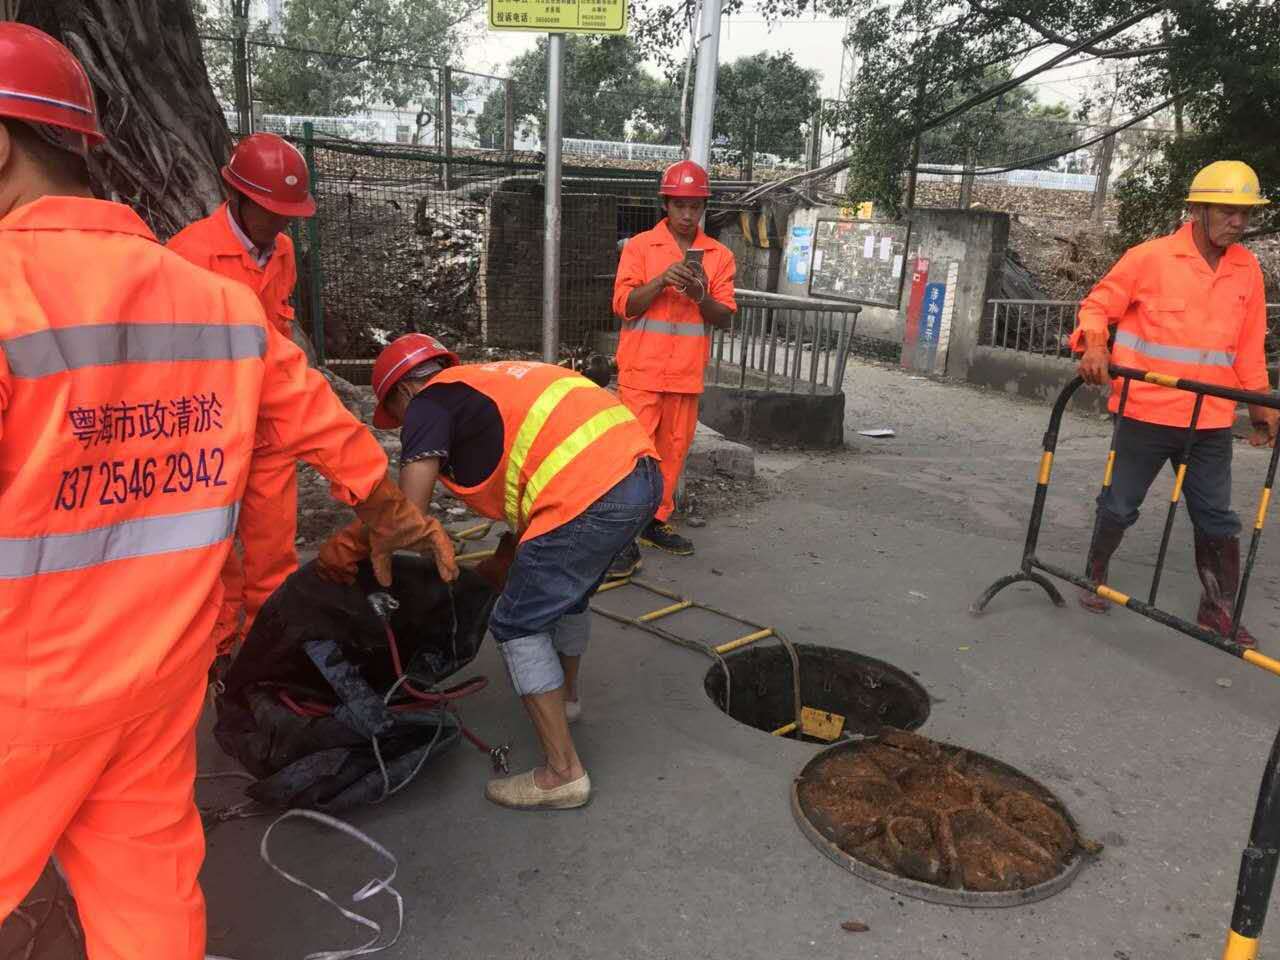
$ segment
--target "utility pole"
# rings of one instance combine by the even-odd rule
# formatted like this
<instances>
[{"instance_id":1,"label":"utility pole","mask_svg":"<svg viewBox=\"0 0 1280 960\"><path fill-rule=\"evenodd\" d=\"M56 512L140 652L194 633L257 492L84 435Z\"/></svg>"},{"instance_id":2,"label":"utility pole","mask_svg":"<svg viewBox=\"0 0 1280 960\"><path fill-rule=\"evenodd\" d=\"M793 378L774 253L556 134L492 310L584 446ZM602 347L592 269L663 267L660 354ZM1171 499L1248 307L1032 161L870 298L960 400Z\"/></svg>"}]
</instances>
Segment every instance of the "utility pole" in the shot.
<instances>
[{"instance_id":1,"label":"utility pole","mask_svg":"<svg viewBox=\"0 0 1280 960\"><path fill-rule=\"evenodd\" d=\"M703 0L702 15L698 30L696 71L690 139L690 159L710 171L710 149L712 141L718 67L718 54L721 20L721 0Z\"/></svg>"},{"instance_id":2,"label":"utility pole","mask_svg":"<svg viewBox=\"0 0 1280 960\"><path fill-rule=\"evenodd\" d=\"M544 218L545 222L544 247L543 310L543 361L556 364L559 357L560 270L561 238L562 123L564 34L550 33L547 57L548 68L546 120L544 149L546 158Z\"/></svg>"}]
</instances>

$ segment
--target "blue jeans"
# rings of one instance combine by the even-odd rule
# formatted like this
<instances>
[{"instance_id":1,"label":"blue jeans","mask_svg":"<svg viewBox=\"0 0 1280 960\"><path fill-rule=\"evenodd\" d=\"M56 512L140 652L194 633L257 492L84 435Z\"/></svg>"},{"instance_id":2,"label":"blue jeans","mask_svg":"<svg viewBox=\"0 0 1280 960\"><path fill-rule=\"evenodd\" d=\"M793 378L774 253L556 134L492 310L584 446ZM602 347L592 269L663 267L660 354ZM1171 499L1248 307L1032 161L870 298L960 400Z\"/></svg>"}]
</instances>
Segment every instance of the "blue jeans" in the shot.
<instances>
[{"instance_id":1,"label":"blue jeans","mask_svg":"<svg viewBox=\"0 0 1280 960\"><path fill-rule=\"evenodd\" d=\"M1188 431L1184 428L1146 423L1126 417L1121 419L1116 436L1116 459L1111 486L1097 498L1099 516L1114 525L1126 528L1137 522L1140 507L1151 484L1167 461L1175 470L1180 463ZM1197 430L1188 457L1188 466L1183 488L1187 507L1194 526L1204 534L1213 537L1237 536L1241 528L1239 517L1231 508L1232 432L1230 428Z\"/></svg>"},{"instance_id":2,"label":"blue jeans","mask_svg":"<svg viewBox=\"0 0 1280 960\"><path fill-rule=\"evenodd\" d=\"M589 600L604 578L613 559L638 536L661 502L662 480L657 461L647 457L638 461L632 472L576 518L519 546L502 594L491 615L489 629L503 653L517 693L523 695L547 692L564 684L557 652L579 656L585 647ZM561 620L574 620L573 630L559 630Z\"/></svg>"}]
</instances>

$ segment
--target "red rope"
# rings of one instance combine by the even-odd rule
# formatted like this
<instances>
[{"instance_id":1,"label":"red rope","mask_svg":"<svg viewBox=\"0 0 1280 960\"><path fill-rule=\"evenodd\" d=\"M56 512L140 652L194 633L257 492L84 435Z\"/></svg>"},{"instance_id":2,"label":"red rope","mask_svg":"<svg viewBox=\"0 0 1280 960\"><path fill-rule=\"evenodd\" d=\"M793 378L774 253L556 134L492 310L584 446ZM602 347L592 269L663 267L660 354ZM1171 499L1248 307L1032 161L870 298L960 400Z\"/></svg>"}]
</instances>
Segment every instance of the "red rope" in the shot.
<instances>
[{"instance_id":1,"label":"red rope","mask_svg":"<svg viewBox=\"0 0 1280 960\"><path fill-rule=\"evenodd\" d=\"M462 723L455 707L455 702L480 691L488 685L488 677L477 676L439 692L419 690L406 681L399 684L399 689L404 690L416 703L399 704L389 707L394 713L428 709L442 706L454 715L464 736L481 751L492 755L493 749ZM277 692L282 703L297 715L308 718L318 718L331 715L336 709L334 705L305 700L296 702L282 687ZM396 638L389 622L384 621L384 627L388 643L392 665L397 680L402 680L405 675Z\"/></svg>"}]
</instances>

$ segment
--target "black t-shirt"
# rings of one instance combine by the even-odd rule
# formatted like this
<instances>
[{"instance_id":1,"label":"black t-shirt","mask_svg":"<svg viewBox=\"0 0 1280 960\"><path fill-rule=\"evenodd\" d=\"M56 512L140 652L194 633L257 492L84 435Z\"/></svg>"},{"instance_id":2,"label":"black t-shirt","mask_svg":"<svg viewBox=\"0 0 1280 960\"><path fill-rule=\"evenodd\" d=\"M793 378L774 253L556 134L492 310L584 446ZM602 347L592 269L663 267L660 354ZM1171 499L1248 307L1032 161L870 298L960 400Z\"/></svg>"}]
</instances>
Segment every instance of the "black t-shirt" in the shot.
<instances>
[{"instance_id":1,"label":"black t-shirt","mask_svg":"<svg viewBox=\"0 0 1280 960\"><path fill-rule=\"evenodd\" d=\"M428 386L417 394L408 405L401 430L401 465L431 457L441 459L441 474L459 486L470 487L484 482L497 467L502 457L504 433L501 415L496 405L484 394L462 383L446 383Z\"/></svg>"}]
</instances>

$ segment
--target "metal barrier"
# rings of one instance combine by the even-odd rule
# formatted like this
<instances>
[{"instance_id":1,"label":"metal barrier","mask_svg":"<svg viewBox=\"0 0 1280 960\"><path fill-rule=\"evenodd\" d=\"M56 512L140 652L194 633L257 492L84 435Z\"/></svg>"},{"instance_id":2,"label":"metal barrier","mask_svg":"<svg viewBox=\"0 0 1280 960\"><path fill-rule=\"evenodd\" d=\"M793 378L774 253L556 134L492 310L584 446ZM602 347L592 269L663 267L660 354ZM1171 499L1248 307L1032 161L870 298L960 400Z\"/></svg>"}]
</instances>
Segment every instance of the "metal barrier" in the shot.
<instances>
[{"instance_id":1,"label":"metal barrier","mask_svg":"<svg viewBox=\"0 0 1280 960\"><path fill-rule=\"evenodd\" d=\"M1130 385L1134 379L1196 394L1182 465L1178 467L1147 603L1038 558L1036 550L1061 422L1068 402L1084 381L1077 376L1063 389L1055 403L1043 441L1043 451L1020 571L997 580L979 597L970 610L978 615L1002 589L1018 582L1034 582L1043 588L1057 607L1066 603L1056 588L1040 571L1062 579L1276 675L1280 675L1280 662L1235 642L1251 576L1255 564L1280 456L1280 445L1273 448L1259 502L1248 554L1237 595L1230 634L1225 637L1155 606L1172 528L1186 473L1186 451L1192 441L1205 395L1280 410L1280 397L1274 394L1239 390L1122 367L1111 367L1112 376L1124 379L1115 423L1117 427L1126 406ZM1265 768L1248 844L1243 853L1233 914L1222 960L1255 960L1280 854L1280 737L1278 733ZM1114 427L1102 484L1104 492L1111 484L1116 456Z\"/></svg>"},{"instance_id":2,"label":"metal barrier","mask_svg":"<svg viewBox=\"0 0 1280 960\"><path fill-rule=\"evenodd\" d=\"M706 376L706 383L797 393L837 392L841 389L861 305L741 289L734 291L738 309L727 328L714 331L712 357Z\"/></svg>"},{"instance_id":3,"label":"metal barrier","mask_svg":"<svg viewBox=\"0 0 1280 960\"><path fill-rule=\"evenodd\" d=\"M1224 636L1155 606L1172 528L1186 472L1186 457L1178 469L1148 598L1145 602L1041 559L1035 554L1061 421L1067 404L1084 381L1077 376L1062 390L1054 406L1044 440L1042 457L1020 572L998 579L975 602L970 611L980 614L997 593L1016 582L1031 582L1040 585L1058 607L1066 603L1051 582L1037 571L1042 571L1095 594L1279 676L1280 662L1235 642L1237 632L1260 542L1280 454L1280 445L1273 448L1247 557L1237 596L1230 636ZM1191 443L1205 395L1280 410L1280 396L1230 388L1123 367L1111 367L1111 376L1124 379L1102 485L1104 491L1110 486L1115 460L1116 432L1127 402L1130 382L1136 380L1197 394L1186 442Z\"/></svg>"}]
</instances>

